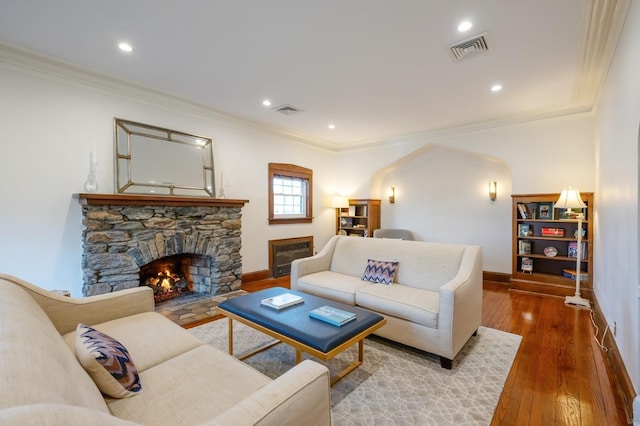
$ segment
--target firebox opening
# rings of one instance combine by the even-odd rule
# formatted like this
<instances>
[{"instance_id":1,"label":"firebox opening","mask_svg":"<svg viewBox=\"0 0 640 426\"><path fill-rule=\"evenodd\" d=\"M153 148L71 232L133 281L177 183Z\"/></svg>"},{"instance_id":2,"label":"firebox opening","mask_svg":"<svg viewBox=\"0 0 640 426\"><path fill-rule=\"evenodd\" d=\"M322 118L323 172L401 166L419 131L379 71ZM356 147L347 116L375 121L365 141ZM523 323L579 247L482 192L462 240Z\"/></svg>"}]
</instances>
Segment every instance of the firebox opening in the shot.
<instances>
[{"instance_id":1,"label":"firebox opening","mask_svg":"<svg viewBox=\"0 0 640 426\"><path fill-rule=\"evenodd\" d=\"M194 289L193 281L190 269L192 263L191 256L187 255L176 255L161 258L141 267L140 270L140 285L146 285L153 289L155 302L158 303L193 293Z\"/></svg>"}]
</instances>

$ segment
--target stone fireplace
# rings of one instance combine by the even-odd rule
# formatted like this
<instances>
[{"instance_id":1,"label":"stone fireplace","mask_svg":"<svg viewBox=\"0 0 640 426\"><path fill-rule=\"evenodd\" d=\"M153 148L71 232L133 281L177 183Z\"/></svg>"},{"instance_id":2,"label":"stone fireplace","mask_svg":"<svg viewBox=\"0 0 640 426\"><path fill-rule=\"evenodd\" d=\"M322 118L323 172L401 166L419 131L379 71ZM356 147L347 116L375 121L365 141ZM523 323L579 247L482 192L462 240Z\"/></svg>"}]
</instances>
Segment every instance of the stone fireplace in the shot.
<instances>
[{"instance_id":1,"label":"stone fireplace","mask_svg":"<svg viewBox=\"0 0 640 426\"><path fill-rule=\"evenodd\" d=\"M248 200L210 199L206 198L141 195L77 194L83 212L83 250L82 263L84 283L83 295L88 296L112 292L144 285L145 266L158 261L162 264L179 255L182 272L190 282L191 289L196 292L214 295L223 294L240 289L242 276L241 245L241 209Z\"/></svg>"}]
</instances>

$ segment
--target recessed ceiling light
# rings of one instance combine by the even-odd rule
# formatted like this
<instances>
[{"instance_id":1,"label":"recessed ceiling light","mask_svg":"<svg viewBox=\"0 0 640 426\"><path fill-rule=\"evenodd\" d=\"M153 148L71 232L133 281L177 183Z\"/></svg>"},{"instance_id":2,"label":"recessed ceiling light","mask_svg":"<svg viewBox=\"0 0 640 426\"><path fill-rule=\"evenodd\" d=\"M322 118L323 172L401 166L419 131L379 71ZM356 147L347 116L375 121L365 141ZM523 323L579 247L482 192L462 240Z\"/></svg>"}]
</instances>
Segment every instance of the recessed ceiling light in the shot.
<instances>
[{"instance_id":1,"label":"recessed ceiling light","mask_svg":"<svg viewBox=\"0 0 640 426\"><path fill-rule=\"evenodd\" d=\"M263 100L262 104L265 106L271 106L271 101L267 99L266 99L264 100Z\"/></svg>"},{"instance_id":2,"label":"recessed ceiling light","mask_svg":"<svg viewBox=\"0 0 640 426\"><path fill-rule=\"evenodd\" d=\"M131 45L130 44L125 42L122 42L118 44L119 49L120 49L125 52L130 52L133 50Z\"/></svg>"},{"instance_id":3,"label":"recessed ceiling light","mask_svg":"<svg viewBox=\"0 0 640 426\"><path fill-rule=\"evenodd\" d=\"M329 124L328 127L330 129L335 129L335 125L333 124Z\"/></svg>"},{"instance_id":4,"label":"recessed ceiling light","mask_svg":"<svg viewBox=\"0 0 640 426\"><path fill-rule=\"evenodd\" d=\"M493 92L497 92L501 91L503 87L502 86L501 84L495 84L491 87L491 91Z\"/></svg>"},{"instance_id":5,"label":"recessed ceiling light","mask_svg":"<svg viewBox=\"0 0 640 426\"><path fill-rule=\"evenodd\" d=\"M472 27L472 23L469 21L464 21L460 23L457 28L459 32L463 32L467 31Z\"/></svg>"}]
</instances>

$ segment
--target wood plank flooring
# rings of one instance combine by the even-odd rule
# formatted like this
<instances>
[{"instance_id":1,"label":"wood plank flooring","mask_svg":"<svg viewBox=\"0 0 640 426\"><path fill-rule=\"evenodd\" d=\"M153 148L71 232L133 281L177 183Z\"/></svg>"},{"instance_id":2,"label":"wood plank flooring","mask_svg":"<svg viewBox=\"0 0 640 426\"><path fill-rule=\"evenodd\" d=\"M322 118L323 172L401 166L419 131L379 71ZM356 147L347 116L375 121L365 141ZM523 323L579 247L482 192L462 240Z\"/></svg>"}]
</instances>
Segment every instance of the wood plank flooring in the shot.
<instances>
[{"instance_id":1,"label":"wood plank flooring","mask_svg":"<svg viewBox=\"0 0 640 426\"><path fill-rule=\"evenodd\" d=\"M594 337L594 330L588 309L565 305L562 298L509 291L507 285L484 281L482 325L521 335L523 339L494 415L491 425L554 425L615 426L628 424L620 394L615 384L611 370L602 351ZM254 291L275 286L289 287L288 276L277 279L260 280L242 286L243 290Z\"/></svg>"}]
</instances>

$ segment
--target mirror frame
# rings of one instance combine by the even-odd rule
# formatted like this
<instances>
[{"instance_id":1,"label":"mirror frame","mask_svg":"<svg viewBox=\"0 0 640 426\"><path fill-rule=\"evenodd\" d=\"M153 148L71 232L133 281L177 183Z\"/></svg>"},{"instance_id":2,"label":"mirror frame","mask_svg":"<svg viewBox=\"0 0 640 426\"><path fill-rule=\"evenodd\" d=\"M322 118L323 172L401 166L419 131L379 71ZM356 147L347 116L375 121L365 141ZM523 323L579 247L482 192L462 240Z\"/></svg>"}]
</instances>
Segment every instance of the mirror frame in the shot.
<instances>
[{"instance_id":1,"label":"mirror frame","mask_svg":"<svg viewBox=\"0 0 640 426\"><path fill-rule=\"evenodd\" d=\"M115 160L115 183L118 193L138 193L158 195L160 189L160 195L181 196L206 196L215 198L215 181L213 157L213 140L209 138L123 119L114 118ZM132 137L140 137L147 141L157 143L173 143L202 150L202 186L197 186L183 182L137 182L133 180L133 172L136 166L142 159L132 157ZM126 140L121 136L121 132L126 135Z\"/></svg>"}]
</instances>

